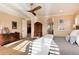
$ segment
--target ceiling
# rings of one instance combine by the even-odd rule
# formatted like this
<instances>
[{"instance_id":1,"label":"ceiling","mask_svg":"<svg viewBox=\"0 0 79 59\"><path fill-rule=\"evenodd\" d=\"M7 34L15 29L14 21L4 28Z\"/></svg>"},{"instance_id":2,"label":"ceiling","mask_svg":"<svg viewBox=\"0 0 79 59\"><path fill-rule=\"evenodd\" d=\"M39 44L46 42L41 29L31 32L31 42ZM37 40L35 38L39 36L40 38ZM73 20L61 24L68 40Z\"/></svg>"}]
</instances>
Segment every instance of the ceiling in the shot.
<instances>
[{"instance_id":1,"label":"ceiling","mask_svg":"<svg viewBox=\"0 0 79 59\"><path fill-rule=\"evenodd\" d=\"M37 16L49 16L54 15L67 14L72 14L78 11L79 11L79 4L77 3L34 3L32 7L31 7L29 3L0 3L0 11L2 11L13 15L23 17L24 18L33 16L31 13L27 12L29 10L39 5L43 7L42 8L40 10L36 11Z\"/></svg>"}]
</instances>

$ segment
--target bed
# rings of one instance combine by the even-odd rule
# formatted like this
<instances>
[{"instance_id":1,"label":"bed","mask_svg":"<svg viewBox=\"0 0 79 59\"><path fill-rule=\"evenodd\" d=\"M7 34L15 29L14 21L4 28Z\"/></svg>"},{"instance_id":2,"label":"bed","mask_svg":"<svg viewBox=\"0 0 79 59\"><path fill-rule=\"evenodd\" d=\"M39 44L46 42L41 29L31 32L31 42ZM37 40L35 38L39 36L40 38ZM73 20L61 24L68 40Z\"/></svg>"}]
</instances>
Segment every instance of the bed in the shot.
<instances>
[{"instance_id":1,"label":"bed","mask_svg":"<svg viewBox=\"0 0 79 59\"><path fill-rule=\"evenodd\" d=\"M53 35L49 34L45 35L43 37L39 38L38 38L33 41L26 47L26 51L28 55L59 55L60 54L59 50L60 50L58 46L53 39Z\"/></svg>"},{"instance_id":2,"label":"bed","mask_svg":"<svg viewBox=\"0 0 79 59\"><path fill-rule=\"evenodd\" d=\"M72 44L77 43L79 46L79 30L74 30L70 33L71 34L66 36L66 40L70 42Z\"/></svg>"}]
</instances>

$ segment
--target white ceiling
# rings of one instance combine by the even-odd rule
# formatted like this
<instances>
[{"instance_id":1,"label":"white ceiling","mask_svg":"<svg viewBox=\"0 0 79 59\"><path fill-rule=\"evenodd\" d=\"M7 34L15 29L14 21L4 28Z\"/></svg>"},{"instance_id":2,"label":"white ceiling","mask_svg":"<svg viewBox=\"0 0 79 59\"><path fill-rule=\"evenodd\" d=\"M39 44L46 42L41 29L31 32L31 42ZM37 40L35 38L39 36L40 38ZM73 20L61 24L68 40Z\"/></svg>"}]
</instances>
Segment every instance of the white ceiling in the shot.
<instances>
[{"instance_id":1,"label":"white ceiling","mask_svg":"<svg viewBox=\"0 0 79 59\"><path fill-rule=\"evenodd\" d=\"M44 4L40 3L37 3L35 4L31 7L29 3L0 3L0 11L2 11L16 16L20 16L24 18L27 17L34 16L30 13L26 11L31 10L29 9L33 8L39 5L43 7L39 10L37 11L36 12L37 16L44 16L47 15L45 16L50 15L48 16L53 15L66 14L72 14L78 11L79 11L79 4L77 3L42 3Z\"/></svg>"}]
</instances>

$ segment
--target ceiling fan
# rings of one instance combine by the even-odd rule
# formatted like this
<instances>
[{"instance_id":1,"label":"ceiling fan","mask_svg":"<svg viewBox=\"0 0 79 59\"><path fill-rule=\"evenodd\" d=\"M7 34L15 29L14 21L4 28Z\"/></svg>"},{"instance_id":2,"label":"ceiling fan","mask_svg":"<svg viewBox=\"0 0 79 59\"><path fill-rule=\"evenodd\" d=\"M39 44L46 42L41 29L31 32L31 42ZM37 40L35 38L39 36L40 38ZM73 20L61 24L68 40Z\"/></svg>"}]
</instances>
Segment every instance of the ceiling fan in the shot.
<instances>
[{"instance_id":1,"label":"ceiling fan","mask_svg":"<svg viewBox=\"0 0 79 59\"><path fill-rule=\"evenodd\" d=\"M28 11L29 12L33 14L35 17L36 15L35 11L36 11L42 8L41 6L38 6ZM33 5L32 3L31 7Z\"/></svg>"}]
</instances>

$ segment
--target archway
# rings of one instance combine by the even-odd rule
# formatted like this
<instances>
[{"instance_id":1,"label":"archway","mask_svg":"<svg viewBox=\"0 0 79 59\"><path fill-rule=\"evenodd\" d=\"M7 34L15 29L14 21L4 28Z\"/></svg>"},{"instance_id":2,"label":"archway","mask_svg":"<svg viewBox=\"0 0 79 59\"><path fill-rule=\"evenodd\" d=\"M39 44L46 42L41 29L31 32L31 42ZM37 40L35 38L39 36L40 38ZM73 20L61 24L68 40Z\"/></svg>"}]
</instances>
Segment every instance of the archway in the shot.
<instances>
[{"instance_id":1,"label":"archway","mask_svg":"<svg viewBox=\"0 0 79 59\"><path fill-rule=\"evenodd\" d=\"M42 24L40 22L36 22L34 25L34 36L37 37L41 37L42 35Z\"/></svg>"}]
</instances>

